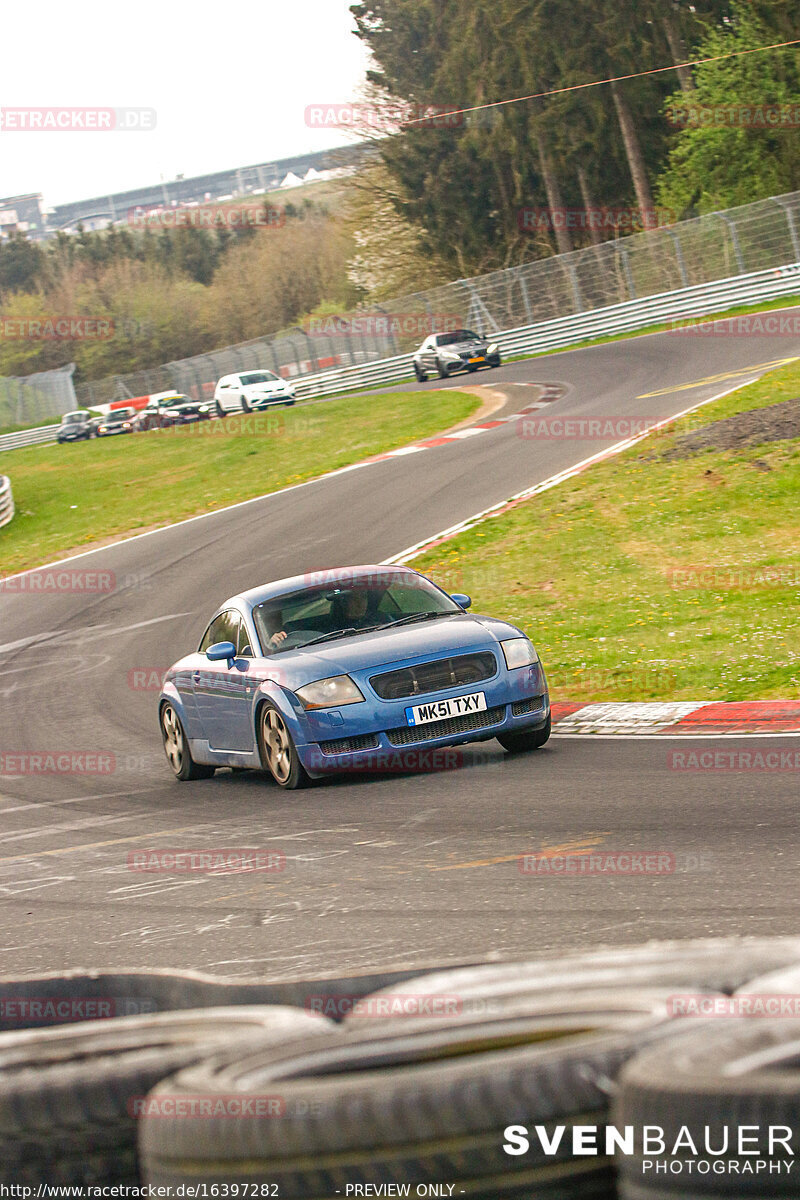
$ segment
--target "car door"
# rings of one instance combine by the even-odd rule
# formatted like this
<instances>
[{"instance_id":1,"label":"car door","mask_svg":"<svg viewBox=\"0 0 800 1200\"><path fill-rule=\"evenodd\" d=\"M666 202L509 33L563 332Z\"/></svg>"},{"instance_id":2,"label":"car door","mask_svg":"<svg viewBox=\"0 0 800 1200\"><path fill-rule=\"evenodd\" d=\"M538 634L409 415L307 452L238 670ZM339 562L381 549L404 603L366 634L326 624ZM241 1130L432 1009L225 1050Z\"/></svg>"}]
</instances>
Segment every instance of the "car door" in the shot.
<instances>
[{"instance_id":1,"label":"car door","mask_svg":"<svg viewBox=\"0 0 800 1200\"><path fill-rule=\"evenodd\" d=\"M430 336L423 344L421 355L422 365L424 370L433 370L435 366L435 354L432 352L436 341L435 336Z\"/></svg>"},{"instance_id":2,"label":"car door","mask_svg":"<svg viewBox=\"0 0 800 1200\"><path fill-rule=\"evenodd\" d=\"M251 752L254 747L254 730L251 719L251 710L254 688L257 684L253 677L253 654L242 617L236 610L230 609L221 614L211 623L200 645L200 660L193 674L193 688L198 715L205 738L212 749ZM230 665L225 661L213 662L204 657L203 653L210 645L229 640L236 647L237 656Z\"/></svg>"},{"instance_id":3,"label":"car door","mask_svg":"<svg viewBox=\"0 0 800 1200\"><path fill-rule=\"evenodd\" d=\"M229 412L236 408L240 407L238 397L238 393L235 383L231 380L220 384L218 394L218 401L223 411Z\"/></svg>"}]
</instances>

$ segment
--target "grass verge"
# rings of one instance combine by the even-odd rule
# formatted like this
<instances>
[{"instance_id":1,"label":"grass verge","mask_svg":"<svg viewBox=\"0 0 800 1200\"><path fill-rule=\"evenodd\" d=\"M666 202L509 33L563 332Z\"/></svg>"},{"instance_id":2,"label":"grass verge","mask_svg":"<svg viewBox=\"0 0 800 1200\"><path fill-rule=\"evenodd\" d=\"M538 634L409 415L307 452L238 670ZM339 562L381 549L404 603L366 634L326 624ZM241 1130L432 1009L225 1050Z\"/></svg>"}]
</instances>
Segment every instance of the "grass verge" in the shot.
<instances>
[{"instance_id":1,"label":"grass verge","mask_svg":"<svg viewBox=\"0 0 800 1200\"><path fill-rule=\"evenodd\" d=\"M13 522L0 531L0 575L50 561L105 538L139 532L289 486L436 433L470 416L480 405L480 399L454 390L437 392L434 405L426 393L367 395L141 434L125 435L72 444L38 446L0 454L0 472L10 476L17 510Z\"/></svg>"},{"instance_id":2,"label":"grass verge","mask_svg":"<svg viewBox=\"0 0 800 1200\"><path fill-rule=\"evenodd\" d=\"M800 539L798 535L798 497L800 493L800 437L730 450L708 449L684 459L666 461L663 456L681 435L721 419L800 395L800 364L794 363L692 414L622 454L418 557L412 565L447 587L473 595L474 610L504 617L531 633L547 671L556 700L744 700L800 697Z\"/></svg>"}]
</instances>

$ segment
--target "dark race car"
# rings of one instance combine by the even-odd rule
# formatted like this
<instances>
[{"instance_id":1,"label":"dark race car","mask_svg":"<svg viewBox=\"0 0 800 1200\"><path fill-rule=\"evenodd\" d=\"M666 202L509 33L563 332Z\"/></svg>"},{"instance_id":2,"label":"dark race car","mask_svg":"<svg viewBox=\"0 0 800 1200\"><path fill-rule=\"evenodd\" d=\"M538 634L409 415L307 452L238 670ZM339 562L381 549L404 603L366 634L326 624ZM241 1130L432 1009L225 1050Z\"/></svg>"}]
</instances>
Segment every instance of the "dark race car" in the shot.
<instances>
[{"instance_id":1,"label":"dark race car","mask_svg":"<svg viewBox=\"0 0 800 1200\"><path fill-rule=\"evenodd\" d=\"M96 436L102 437L133 433L136 428L136 409L129 407L110 411L106 416L94 423Z\"/></svg>"},{"instance_id":2,"label":"dark race car","mask_svg":"<svg viewBox=\"0 0 800 1200\"><path fill-rule=\"evenodd\" d=\"M500 367L501 359L498 344L471 331L462 329L443 333L430 334L414 356L414 372L418 381L423 382L428 379L428 373L436 371L440 378L445 378L455 371L462 370L473 372L482 367Z\"/></svg>"},{"instance_id":3,"label":"dark race car","mask_svg":"<svg viewBox=\"0 0 800 1200\"><path fill-rule=\"evenodd\" d=\"M194 401L185 395L174 392L165 392L151 395L146 406L139 414L137 426L140 430L148 430L192 423L210 419L212 406L201 401Z\"/></svg>"},{"instance_id":4,"label":"dark race car","mask_svg":"<svg viewBox=\"0 0 800 1200\"><path fill-rule=\"evenodd\" d=\"M77 410L63 415L56 433L56 441L60 444L90 439L95 433L93 419L91 413L85 410Z\"/></svg>"}]
</instances>

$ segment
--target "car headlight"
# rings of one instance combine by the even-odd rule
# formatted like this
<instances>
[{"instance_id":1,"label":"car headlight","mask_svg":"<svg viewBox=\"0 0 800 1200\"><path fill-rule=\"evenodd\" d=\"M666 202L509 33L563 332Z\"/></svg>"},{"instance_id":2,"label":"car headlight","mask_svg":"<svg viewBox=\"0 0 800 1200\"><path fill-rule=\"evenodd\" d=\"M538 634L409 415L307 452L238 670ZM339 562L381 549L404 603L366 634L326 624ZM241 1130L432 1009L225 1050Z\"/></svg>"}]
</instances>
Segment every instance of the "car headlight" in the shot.
<instances>
[{"instance_id":1,"label":"car headlight","mask_svg":"<svg viewBox=\"0 0 800 1200\"><path fill-rule=\"evenodd\" d=\"M441 357L449 359L460 360L462 356L459 353L445 350L441 352Z\"/></svg>"},{"instance_id":2,"label":"car headlight","mask_svg":"<svg viewBox=\"0 0 800 1200\"><path fill-rule=\"evenodd\" d=\"M491 343L487 348L485 352L488 356L492 356L498 353L499 348L497 343Z\"/></svg>"},{"instance_id":3,"label":"car headlight","mask_svg":"<svg viewBox=\"0 0 800 1200\"><path fill-rule=\"evenodd\" d=\"M340 706L364 701L364 697L355 683L348 675L341 675L320 680L306 685L296 690L296 694L306 709L313 709Z\"/></svg>"},{"instance_id":4,"label":"car headlight","mask_svg":"<svg viewBox=\"0 0 800 1200\"><path fill-rule=\"evenodd\" d=\"M180 416L180 411L173 409L168 409L165 413L166 416L172 418Z\"/></svg>"},{"instance_id":5,"label":"car headlight","mask_svg":"<svg viewBox=\"0 0 800 1200\"><path fill-rule=\"evenodd\" d=\"M208 405L203 405L199 407L199 412L203 412L204 413L210 411L210 406Z\"/></svg>"},{"instance_id":6,"label":"car headlight","mask_svg":"<svg viewBox=\"0 0 800 1200\"><path fill-rule=\"evenodd\" d=\"M510 670L539 662L537 653L533 645L527 637L520 637L508 640L501 643L507 667Z\"/></svg>"}]
</instances>

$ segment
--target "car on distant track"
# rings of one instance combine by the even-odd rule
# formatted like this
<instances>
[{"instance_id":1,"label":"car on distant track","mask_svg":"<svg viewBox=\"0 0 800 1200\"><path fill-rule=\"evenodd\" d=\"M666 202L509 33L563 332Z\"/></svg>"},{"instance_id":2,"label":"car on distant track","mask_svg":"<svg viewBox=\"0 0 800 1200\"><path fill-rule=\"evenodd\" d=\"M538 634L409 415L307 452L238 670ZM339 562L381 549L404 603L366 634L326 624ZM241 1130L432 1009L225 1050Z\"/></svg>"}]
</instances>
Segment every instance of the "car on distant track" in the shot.
<instances>
[{"instance_id":1,"label":"car on distant track","mask_svg":"<svg viewBox=\"0 0 800 1200\"><path fill-rule=\"evenodd\" d=\"M211 406L201 401L194 401L187 396L173 391L151 394L145 407L140 410L137 421L137 429L146 430L187 424L210 419L211 415Z\"/></svg>"},{"instance_id":2,"label":"car on distant track","mask_svg":"<svg viewBox=\"0 0 800 1200\"><path fill-rule=\"evenodd\" d=\"M295 403L296 391L294 385L266 369L260 369L223 376L217 383L214 398L218 417L222 417L232 412L246 412L257 411L275 405L291 406Z\"/></svg>"},{"instance_id":3,"label":"car on distant track","mask_svg":"<svg viewBox=\"0 0 800 1200\"><path fill-rule=\"evenodd\" d=\"M430 372L436 371L440 378L446 378L455 371L464 370L471 373L482 367L499 367L502 362L498 343L468 330L460 329L448 332L429 335L414 355L413 364L416 379L420 382L426 381Z\"/></svg>"},{"instance_id":4,"label":"car on distant track","mask_svg":"<svg viewBox=\"0 0 800 1200\"><path fill-rule=\"evenodd\" d=\"M217 608L196 650L167 671L159 700L159 721L166 756L178 780L207 778L219 767L266 769L281 787L291 789L336 772L401 769L423 751L496 737L510 753L542 747L550 735L550 704L546 678L534 645L519 628L503 620L468 613L470 596L448 593L406 566L368 566L313 573L276 581L234 596Z\"/></svg>"},{"instance_id":5,"label":"car on distant track","mask_svg":"<svg viewBox=\"0 0 800 1200\"><path fill-rule=\"evenodd\" d=\"M58 444L90 439L95 434L93 414L86 410L77 410L63 414L56 432L56 440Z\"/></svg>"},{"instance_id":6,"label":"car on distant track","mask_svg":"<svg viewBox=\"0 0 800 1200\"><path fill-rule=\"evenodd\" d=\"M137 411L130 406L118 409L113 409L103 417L95 421L95 433L97 437L102 437L133 433L137 426Z\"/></svg>"}]
</instances>

